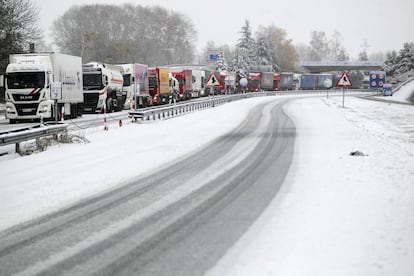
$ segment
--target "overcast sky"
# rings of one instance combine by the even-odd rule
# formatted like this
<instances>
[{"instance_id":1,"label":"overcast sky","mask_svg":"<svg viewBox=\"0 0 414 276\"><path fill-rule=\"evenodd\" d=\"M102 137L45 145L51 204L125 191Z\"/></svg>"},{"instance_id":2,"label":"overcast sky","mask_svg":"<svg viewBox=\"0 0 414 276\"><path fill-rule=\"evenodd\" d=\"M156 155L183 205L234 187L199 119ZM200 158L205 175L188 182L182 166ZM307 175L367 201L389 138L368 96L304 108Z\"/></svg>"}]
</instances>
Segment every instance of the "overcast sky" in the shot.
<instances>
[{"instance_id":1,"label":"overcast sky","mask_svg":"<svg viewBox=\"0 0 414 276\"><path fill-rule=\"evenodd\" d=\"M254 0L250 1L238 0L205 0L201 1L189 0L69 0L62 1L50 0L36 0L40 14L40 25L43 30L48 32L53 22L62 15L73 5L96 4L115 4L132 3L144 6L159 5L168 9L184 14L190 18L198 32L197 48L201 49L205 46L207 41L212 40L219 44L226 44L234 46L240 36L239 32L244 24L245 19L250 21L254 33L259 25L267 26L273 24L286 30L289 38L293 40L293 44L304 43L309 44L311 30L324 31L329 38L336 29L342 34L343 44L351 57L356 58L366 38L369 46L368 54L376 52L385 52L402 49L404 42L414 42L414 1L410 0L311 0Z\"/></svg>"}]
</instances>

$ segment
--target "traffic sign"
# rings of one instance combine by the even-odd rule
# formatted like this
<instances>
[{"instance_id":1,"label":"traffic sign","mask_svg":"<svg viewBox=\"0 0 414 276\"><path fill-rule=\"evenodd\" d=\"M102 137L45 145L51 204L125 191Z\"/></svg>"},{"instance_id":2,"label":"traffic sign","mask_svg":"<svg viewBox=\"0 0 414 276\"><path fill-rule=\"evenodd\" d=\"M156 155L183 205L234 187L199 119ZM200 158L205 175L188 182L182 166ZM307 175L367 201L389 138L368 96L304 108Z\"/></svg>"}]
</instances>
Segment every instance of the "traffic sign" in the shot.
<instances>
[{"instance_id":1,"label":"traffic sign","mask_svg":"<svg viewBox=\"0 0 414 276\"><path fill-rule=\"evenodd\" d=\"M352 84L352 83L349 77L349 76L346 71L344 71L339 79L336 84L336 86L348 87L353 85Z\"/></svg>"},{"instance_id":2,"label":"traffic sign","mask_svg":"<svg viewBox=\"0 0 414 276\"><path fill-rule=\"evenodd\" d=\"M211 54L209 55L210 61L218 61L219 57L219 55L217 54Z\"/></svg>"},{"instance_id":3,"label":"traffic sign","mask_svg":"<svg viewBox=\"0 0 414 276\"><path fill-rule=\"evenodd\" d=\"M220 86L220 82L219 81L214 73L211 73L206 83L206 86L210 87L213 86Z\"/></svg>"},{"instance_id":4,"label":"traffic sign","mask_svg":"<svg viewBox=\"0 0 414 276\"><path fill-rule=\"evenodd\" d=\"M60 82L52 82L51 85L51 99L54 100L58 100L62 99L62 83Z\"/></svg>"}]
</instances>

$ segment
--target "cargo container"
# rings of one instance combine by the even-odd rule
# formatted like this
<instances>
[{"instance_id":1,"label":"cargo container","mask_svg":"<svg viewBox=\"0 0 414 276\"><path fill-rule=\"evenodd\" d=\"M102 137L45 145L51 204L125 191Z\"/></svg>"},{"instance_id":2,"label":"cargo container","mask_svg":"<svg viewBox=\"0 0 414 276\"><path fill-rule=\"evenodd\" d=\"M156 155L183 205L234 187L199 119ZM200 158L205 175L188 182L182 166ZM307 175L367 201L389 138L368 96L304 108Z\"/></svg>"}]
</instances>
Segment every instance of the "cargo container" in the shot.
<instances>
[{"instance_id":1,"label":"cargo container","mask_svg":"<svg viewBox=\"0 0 414 276\"><path fill-rule=\"evenodd\" d=\"M318 79L317 74L302 74L300 80L300 89L303 90L312 90L316 89Z\"/></svg>"},{"instance_id":2,"label":"cargo container","mask_svg":"<svg viewBox=\"0 0 414 276\"><path fill-rule=\"evenodd\" d=\"M148 69L148 65L135 63L133 64L120 64L123 70L123 79L124 81L122 90L126 98L124 108L130 108L131 103L135 108L135 104L138 107L146 107L152 105L152 98L149 94Z\"/></svg>"},{"instance_id":3,"label":"cargo container","mask_svg":"<svg viewBox=\"0 0 414 276\"><path fill-rule=\"evenodd\" d=\"M270 91L274 90L274 73L272 72L263 72L261 75L261 82L260 86L262 90L266 91Z\"/></svg>"},{"instance_id":4,"label":"cargo container","mask_svg":"<svg viewBox=\"0 0 414 276\"><path fill-rule=\"evenodd\" d=\"M327 89L331 89L333 87L334 83L334 75L332 74L318 74L317 77L317 84L316 89L321 90Z\"/></svg>"}]
</instances>

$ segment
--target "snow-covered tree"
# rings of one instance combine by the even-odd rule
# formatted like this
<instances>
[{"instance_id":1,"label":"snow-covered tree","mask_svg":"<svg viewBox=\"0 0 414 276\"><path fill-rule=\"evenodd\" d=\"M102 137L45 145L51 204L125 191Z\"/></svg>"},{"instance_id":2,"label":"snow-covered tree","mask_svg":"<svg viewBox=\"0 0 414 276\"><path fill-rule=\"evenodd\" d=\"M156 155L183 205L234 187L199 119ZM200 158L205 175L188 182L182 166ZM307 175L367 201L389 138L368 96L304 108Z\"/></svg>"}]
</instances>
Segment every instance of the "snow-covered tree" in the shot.
<instances>
[{"instance_id":1,"label":"snow-covered tree","mask_svg":"<svg viewBox=\"0 0 414 276\"><path fill-rule=\"evenodd\" d=\"M271 65L273 64L271 54L271 49L269 48L269 44L267 39L264 34L258 32L256 40L257 42L256 55L254 61L256 65Z\"/></svg>"},{"instance_id":2,"label":"snow-covered tree","mask_svg":"<svg viewBox=\"0 0 414 276\"><path fill-rule=\"evenodd\" d=\"M392 51L392 52L387 54L387 58L385 62L386 66L386 70L388 74L392 75L394 73L404 73L406 72L414 69L414 43L410 42L412 43L404 43L403 48L397 53L396 51Z\"/></svg>"},{"instance_id":3,"label":"snow-covered tree","mask_svg":"<svg viewBox=\"0 0 414 276\"><path fill-rule=\"evenodd\" d=\"M245 20L245 24L240 31L241 37L240 37L236 46L236 53L233 60L233 67L238 71L247 71L250 65L254 64L255 50L256 44L255 40L252 35L252 31L248 20Z\"/></svg>"},{"instance_id":4,"label":"snow-covered tree","mask_svg":"<svg viewBox=\"0 0 414 276\"><path fill-rule=\"evenodd\" d=\"M216 70L219 71L226 71L228 70L228 66L224 56L223 51L220 50L219 54L218 55L218 59L215 65L216 65Z\"/></svg>"},{"instance_id":5,"label":"snow-covered tree","mask_svg":"<svg viewBox=\"0 0 414 276\"><path fill-rule=\"evenodd\" d=\"M285 30L274 25L267 26L269 27L260 26L256 34L258 44L264 44L264 47L256 46L262 51L266 50L268 54L263 53L260 55L266 56L270 63L273 67L275 71L279 71L284 70L289 71L293 70L298 59L297 53L291 41L293 40L287 39L287 34ZM263 42L258 41L263 39Z\"/></svg>"}]
</instances>

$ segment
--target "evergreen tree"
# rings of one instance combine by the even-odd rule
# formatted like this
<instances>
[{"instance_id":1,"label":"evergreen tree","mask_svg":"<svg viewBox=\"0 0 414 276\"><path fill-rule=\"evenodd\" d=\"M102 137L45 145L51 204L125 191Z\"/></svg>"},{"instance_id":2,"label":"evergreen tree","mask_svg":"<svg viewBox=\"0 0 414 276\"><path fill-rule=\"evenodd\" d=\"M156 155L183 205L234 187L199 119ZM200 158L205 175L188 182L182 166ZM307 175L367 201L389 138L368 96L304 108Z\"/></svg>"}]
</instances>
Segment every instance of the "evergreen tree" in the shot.
<instances>
[{"instance_id":1,"label":"evergreen tree","mask_svg":"<svg viewBox=\"0 0 414 276\"><path fill-rule=\"evenodd\" d=\"M235 57L233 61L234 67L237 71L248 71L248 68L254 63L255 49L255 41L253 37L249 21L245 19L245 24L240 32L241 36L238 41L238 43L236 46L236 53Z\"/></svg>"},{"instance_id":2,"label":"evergreen tree","mask_svg":"<svg viewBox=\"0 0 414 276\"><path fill-rule=\"evenodd\" d=\"M271 51L265 36L263 34L259 33L258 33L257 37L257 41L256 56L254 60L256 65L272 65L272 62Z\"/></svg>"},{"instance_id":3,"label":"evergreen tree","mask_svg":"<svg viewBox=\"0 0 414 276\"><path fill-rule=\"evenodd\" d=\"M389 53L386 55L387 57L385 62L387 74L391 75L395 73L400 74L414 69L414 43L404 43L403 48L397 53L397 51L393 51Z\"/></svg>"},{"instance_id":4,"label":"evergreen tree","mask_svg":"<svg viewBox=\"0 0 414 276\"><path fill-rule=\"evenodd\" d=\"M217 62L216 63L216 70L219 71L226 71L228 70L228 66L224 57L223 51L221 49L219 55Z\"/></svg>"}]
</instances>

